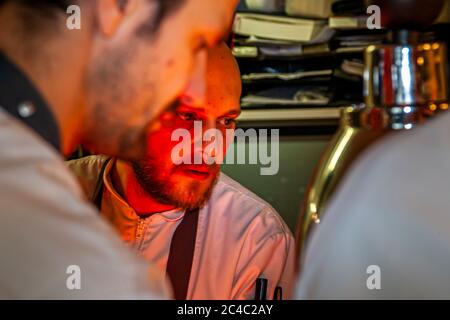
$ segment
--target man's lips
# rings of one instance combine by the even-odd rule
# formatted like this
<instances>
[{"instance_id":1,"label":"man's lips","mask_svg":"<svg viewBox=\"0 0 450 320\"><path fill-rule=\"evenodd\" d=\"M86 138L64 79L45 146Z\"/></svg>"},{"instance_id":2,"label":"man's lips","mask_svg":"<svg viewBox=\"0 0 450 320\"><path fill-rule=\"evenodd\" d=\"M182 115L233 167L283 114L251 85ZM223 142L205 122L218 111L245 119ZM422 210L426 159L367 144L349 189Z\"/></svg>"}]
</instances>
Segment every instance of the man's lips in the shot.
<instances>
[{"instance_id":1,"label":"man's lips","mask_svg":"<svg viewBox=\"0 0 450 320\"><path fill-rule=\"evenodd\" d=\"M184 166L179 168L180 171L184 174L191 177L196 179L203 180L207 179L212 173L212 171L210 167L203 165L196 165L194 166Z\"/></svg>"}]
</instances>

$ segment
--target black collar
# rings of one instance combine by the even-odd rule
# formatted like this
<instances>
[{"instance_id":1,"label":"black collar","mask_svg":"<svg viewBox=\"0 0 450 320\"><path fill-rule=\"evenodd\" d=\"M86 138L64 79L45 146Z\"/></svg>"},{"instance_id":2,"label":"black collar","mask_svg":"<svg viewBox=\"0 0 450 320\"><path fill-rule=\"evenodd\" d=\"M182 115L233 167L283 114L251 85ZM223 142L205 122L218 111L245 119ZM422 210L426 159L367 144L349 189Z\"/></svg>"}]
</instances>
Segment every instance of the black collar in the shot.
<instances>
[{"instance_id":1,"label":"black collar","mask_svg":"<svg viewBox=\"0 0 450 320\"><path fill-rule=\"evenodd\" d=\"M60 153L60 137L58 125L50 109L42 97L34 86L21 70L10 61L0 52L0 107L7 111L12 115L34 130L38 134L55 148Z\"/></svg>"}]
</instances>

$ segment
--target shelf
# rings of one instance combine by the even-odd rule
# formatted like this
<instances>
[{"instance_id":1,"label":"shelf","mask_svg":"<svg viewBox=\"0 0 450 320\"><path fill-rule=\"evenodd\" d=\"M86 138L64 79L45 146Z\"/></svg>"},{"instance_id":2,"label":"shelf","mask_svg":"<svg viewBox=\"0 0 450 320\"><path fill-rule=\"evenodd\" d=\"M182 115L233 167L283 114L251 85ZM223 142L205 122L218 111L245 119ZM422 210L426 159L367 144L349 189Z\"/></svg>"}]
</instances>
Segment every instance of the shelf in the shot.
<instances>
[{"instance_id":1,"label":"shelf","mask_svg":"<svg viewBox=\"0 0 450 320\"><path fill-rule=\"evenodd\" d=\"M338 121L340 117L340 108L276 108L278 109L272 108L274 109L258 109L254 110L244 109L238 119L239 122L260 121L293 121L298 120L302 121L313 120L334 120Z\"/></svg>"},{"instance_id":2,"label":"shelf","mask_svg":"<svg viewBox=\"0 0 450 320\"><path fill-rule=\"evenodd\" d=\"M297 135L300 131L302 135L329 135L334 133L337 129L339 125L340 113L340 108L336 107L322 108L289 108L257 109L253 110L243 109L241 114L238 120L237 127L242 129L257 128L272 128L281 129L281 132L287 133L295 131Z\"/></svg>"}]
</instances>

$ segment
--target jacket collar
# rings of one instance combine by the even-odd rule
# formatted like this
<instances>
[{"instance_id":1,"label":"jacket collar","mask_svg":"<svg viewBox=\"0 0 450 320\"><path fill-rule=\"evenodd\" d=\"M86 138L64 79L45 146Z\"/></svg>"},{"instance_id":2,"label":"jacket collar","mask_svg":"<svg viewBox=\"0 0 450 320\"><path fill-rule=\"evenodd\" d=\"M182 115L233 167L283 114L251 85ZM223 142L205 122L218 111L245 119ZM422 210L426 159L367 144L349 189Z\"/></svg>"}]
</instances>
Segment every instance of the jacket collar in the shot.
<instances>
[{"instance_id":1,"label":"jacket collar","mask_svg":"<svg viewBox=\"0 0 450 320\"><path fill-rule=\"evenodd\" d=\"M35 87L22 71L8 59L5 55L0 52L0 107L25 124L32 129L60 153L60 135L58 125L49 107Z\"/></svg>"}]
</instances>

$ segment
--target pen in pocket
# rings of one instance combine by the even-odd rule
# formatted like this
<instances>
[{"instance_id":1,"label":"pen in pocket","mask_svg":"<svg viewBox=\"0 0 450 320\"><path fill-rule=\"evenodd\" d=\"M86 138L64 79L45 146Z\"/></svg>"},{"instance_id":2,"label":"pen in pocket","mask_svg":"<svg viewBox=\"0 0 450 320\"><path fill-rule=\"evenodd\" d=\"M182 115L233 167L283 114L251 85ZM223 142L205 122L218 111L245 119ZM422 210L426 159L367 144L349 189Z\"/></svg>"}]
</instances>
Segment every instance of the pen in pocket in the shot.
<instances>
[{"instance_id":1,"label":"pen in pocket","mask_svg":"<svg viewBox=\"0 0 450 320\"><path fill-rule=\"evenodd\" d=\"M266 300L267 287L267 283L268 283L267 279L261 278L257 278L256 280L255 299L256 300Z\"/></svg>"}]
</instances>

